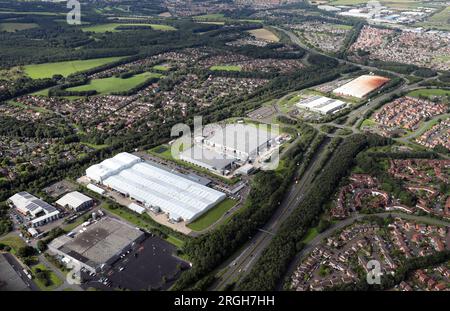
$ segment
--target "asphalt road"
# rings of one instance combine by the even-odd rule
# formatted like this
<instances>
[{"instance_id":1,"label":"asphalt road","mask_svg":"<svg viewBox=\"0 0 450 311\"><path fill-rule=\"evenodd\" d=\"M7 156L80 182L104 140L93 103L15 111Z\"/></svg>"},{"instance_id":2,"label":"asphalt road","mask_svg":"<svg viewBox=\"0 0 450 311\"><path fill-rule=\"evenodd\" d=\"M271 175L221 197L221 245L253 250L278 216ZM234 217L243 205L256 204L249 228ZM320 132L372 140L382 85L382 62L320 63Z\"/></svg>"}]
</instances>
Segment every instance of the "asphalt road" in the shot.
<instances>
[{"instance_id":1,"label":"asphalt road","mask_svg":"<svg viewBox=\"0 0 450 311\"><path fill-rule=\"evenodd\" d=\"M16 272L27 285L32 291L38 291L40 290L38 286L31 280L29 279L23 271L24 268L18 261L14 256L8 253L4 253L5 258L14 269Z\"/></svg>"},{"instance_id":2,"label":"asphalt road","mask_svg":"<svg viewBox=\"0 0 450 311\"><path fill-rule=\"evenodd\" d=\"M221 267L225 271L220 277L218 281L214 283L212 289L219 290L232 283L239 277L250 270L252 266L265 248L269 245L274 235L282 224L303 199L306 192L315 177L314 173L322 162L322 158L325 154L324 152L330 141L328 138L317 150L305 172L298 182L292 185L285 199L281 202L280 206L271 218L266 224L244 247L242 251L236 254Z\"/></svg>"}]
</instances>

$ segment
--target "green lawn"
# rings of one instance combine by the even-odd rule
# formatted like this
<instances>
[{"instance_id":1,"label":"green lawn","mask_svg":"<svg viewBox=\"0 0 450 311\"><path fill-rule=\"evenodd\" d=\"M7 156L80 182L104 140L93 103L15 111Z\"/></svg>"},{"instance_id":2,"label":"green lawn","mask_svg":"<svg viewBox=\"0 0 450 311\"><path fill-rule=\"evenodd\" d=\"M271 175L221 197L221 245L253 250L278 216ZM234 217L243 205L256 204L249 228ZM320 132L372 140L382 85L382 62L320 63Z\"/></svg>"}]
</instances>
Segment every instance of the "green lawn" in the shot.
<instances>
[{"instance_id":1,"label":"green lawn","mask_svg":"<svg viewBox=\"0 0 450 311\"><path fill-rule=\"evenodd\" d=\"M242 70L241 66L231 65L217 65L210 67L210 70L217 71L240 71Z\"/></svg>"},{"instance_id":2,"label":"green lawn","mask_svg":"<svg viewBox=\"0 0 450 311\"><path fill-rule=\"evenodd\" d=\"M421 96L431 97L432 96L450 96L450 90L440 89L418 89L420 90L415 90L409 93L408 92L408 96L418 97Z\"/></svg>"},{"instance_id":3,"label":"green lawn","mask_svg":"<svg viewBox=\"0 0 450 311\"><path fill-rule=\"evenodd\" d=\"M52 271L48 269L45 265L41 264L37 264L31 268L34 279L33 279L37 286L43 291L51 291L63 284L63 281ZM51 284L49 286L45 286L43 282L39 280L36 276L36 269L38 268L43 271L47 271L50 275Z\"/></svg>"},{"instance_id":4,"label":"green lawn","mask_svg":"<svg viewBox=\"0 0 450 311\"><path fill-rule=\"evenodd\" d=\"M185 242L171 235L169 235L165 240L170 243L177 247L177 248L181 248L184 244Z\"/></svg>"},{"instance_id":5,"label":"green lawn","mask_svg":"<svg viewBox=\"0 0 450 311\"><path fill-rule=\"evenodd\" d=\"M224 18L224 14L218 13L214 13L216 14L208 14L196 16L193 18L196 20L207 20L222 19Z\"/></svg>"},{"instance_id":6,"label":"green lawn","mask_svg":"<svg viewBox=\"0 0 450 311\"><path fill-rule=\"evenodd\" d=\"M361 124L360 128L361 126L361 128L365 126L370 127L376 125L377 125L377 123L371 119L365 119Z\"/></svg>"},{"instance_id":7,"label":"green lawn","mask_svg":"<svg viewBox=\"0 0 450 311\"><path fill-rule=\"evenodd\" d=\"M197 219L191 223L186 226L195 231L201 231L207 228L218 220L229 210L236 205L237 201L232 199L227 198L216 206L208 211Z\"/></svg>"},{"instance_id":8,"label":"green lawn","mask_svg":"<svg viewBox=\"0 0 450 311\"><path fill-rule=\"evenodd\" d=\"M85 91L96 90L100 94L108 94L114 92L120 92L127 91L133 88L149 79L153 77L161 78L161 74L155 73L146 72L124 79L116 77L112 77L108 78L91 80L89 84L79 86L66 89L69 91Z\"/></svg>"},{"instance_id":9,"label":"green lawn","mask_svg":"<svg viewBox=\"0 0 450 311\"><path fill-rule=\"evenodd\" d=\"M168 66L160 65L156 65L152 67L154 68L153 69L160 71L167 71L169 70Z\"/></svg>"},{"instance_id":10,"label":"green lawn","mask_svg":"<svg viewBox=\"0 0 450 311\"><path fill-rule=\"evenodd\" d=\"M0 239L0 243L3 244L7 245L10 247L11 247L13 253L14 253L20 248L26 246L26 244L23 239L18 236L14 234L11 233L1 238Z\"/></svg>"},{"instance_id":11,"label":"green lawn","mask_svg":"<svg viewBox=\"0 0 450 311\"><path fill-rule=\"evenodd\" d=\"M109 147L109 145L108 144L96 145L91 143L83 142L82 143L82 144L91 148L98 150L103 149Z\"/></svg>"},{"instance_id":12,"label":"green lawn","mask_svg":"<svg viewBox=\"0 0 450 311\"><path fill-rule=\"evenodd\" d=\"M302 241L302 242L306 244L313 240L319 233L318 232L316 228L315 227L310 229L309 229L306 235Z\"/></svg>"},{"instance_id":13,"label":"green lawn","mask_svg":"<svg viewBox=\"0 0 450 311\"><path fill-rule=\"evenodd\" d=\"M138 23L134 24L124 23L125 24L119 23L106 23L108 24L103 24L91 26L83 27L81 29L86 32L103 33L108 31L112 32L121 31L116 29L117 27L122 26L136 26L145 28L146 27L152 28L153 30L170 31L178 30L174 27L169 25L161 24L152 24Z\"/></svg>"},{"instance_id":14,"label":"green lawn","mask_svg":"<svg viewBox=\"0 0 450 311\"><path fill-rule=\"evenodd\" d=\"M83 60L68 61L51 63L36 64L24 66L25 73L30 77L34 79L45 78L50 78L56 74L60 74L66 77L67 76L73 73L83 71L117 61L123 57L109 57L107 58L102 58Z\"/></svg>"},{"instance_id":15,"label":"green lawn","mask_svg":"<svg viewBox=\"0 0 450 311\"><path fill-rule=\"evenodd\" d=\"M13 32L23 30L30 29L38 27L38 24L34 23L1 23L0 26L0 31Z\"/></svg>"}]
</instances>

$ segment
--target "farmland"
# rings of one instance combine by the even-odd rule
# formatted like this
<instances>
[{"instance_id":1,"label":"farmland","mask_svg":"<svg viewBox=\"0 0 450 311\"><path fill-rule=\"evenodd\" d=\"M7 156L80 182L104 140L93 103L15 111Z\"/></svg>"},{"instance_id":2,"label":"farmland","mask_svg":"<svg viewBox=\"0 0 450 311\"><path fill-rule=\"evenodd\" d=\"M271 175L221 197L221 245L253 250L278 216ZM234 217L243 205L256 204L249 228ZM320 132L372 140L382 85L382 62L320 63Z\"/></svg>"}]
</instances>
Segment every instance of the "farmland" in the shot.
<instances>
[{"instance_id":1,"label":"farmland","mask_svg":"<svg viewBox=\"0 0 450 311\"><path fill-rule=\"evenodd\" d=\"M210 70L217 71L241 71L241 67L240 66L230 65L217 65L210 67Z\"/></svg>"},{"instance_id":2,"label":"farmland","mask_svg":"<svg viewBox=\"0 0 450 311\"><path fill-rule=\"evenodd\" d=\"M114 92L120 92L129 90L138 85L144 82L148 79L154 77L160 77L160 74L154 73L144 72L146 73L139 74L126 79L119 78L113 77L102 79L97 79L93 80L88 84L75 87L67 89L69 91L85 91L96 90L100 94L108 94Z\"/></svg>"},{"instance_id":3,"label":"farmland","mask_svg":"<svg viewBox=\"0 0 450 311\"><path fill-rule=\"evenodd\" d=\"M13 32L23 30L30 29L38 27L39 26L35 23L1 23L0 26L0 31Z\"/></svg>"},{"instance_id":4,"label":"farmland","mask_svg":"<svg viewBox=\"0 0 450 311\"><path fill-rule=\"evenodd\" d=\"M59 74L65 77L73 73L83 71L117 61L122 57L109 57L107 58L102 58L83 60L68 61L51 63L36 64L24 66L25 73L30 77L34 79L47 78L51 78L54 74Z\"/></svg>"},{"instance_id":5,"label":"farmland","mask_svg":"<svg viewBox=\"0 0 450 311\"><path fill-rule=\"evenodd\" d=\"M264 28L262 28L258 29L251 30L248 32L256 38L259 39L266 41L273 42L278 42L279 40L279 38L272 32Z\"/></svg>"},{"instance_id":6,"label":"farmland","mask_svg":"<svg viewBox=\"0 0 450 311\"><path fill-rule=\"evenodd\" d=\"M83 27L82 30L86 32L102 33L109 32L121 31L116 29L117 27L122 26L130 26L142 27L145 29L145 26L154 30L169 31L173 31L177 29L173 27L168 25L160 24L148 24L140 23L132 24L110 23L106 23L108 24L103 24L91 26Z\"/></svg>"}]
</instances>

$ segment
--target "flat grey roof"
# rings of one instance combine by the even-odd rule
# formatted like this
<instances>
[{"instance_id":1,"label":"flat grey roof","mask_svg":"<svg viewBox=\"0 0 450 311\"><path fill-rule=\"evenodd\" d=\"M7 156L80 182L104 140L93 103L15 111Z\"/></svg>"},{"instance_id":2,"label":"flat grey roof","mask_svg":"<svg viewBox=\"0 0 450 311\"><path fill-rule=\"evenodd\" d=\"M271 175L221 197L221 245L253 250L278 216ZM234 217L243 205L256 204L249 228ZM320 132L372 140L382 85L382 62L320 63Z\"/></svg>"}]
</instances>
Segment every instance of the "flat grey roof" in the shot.
<instances>
[{"instance_id":1,"label":"flat grey roof","mask_svg":"<svg viewBox=\"0 0 450 311\"><path fill-rule=\"evenodd\" d=\"M127 224L112 218L106 217L87 227L86 231L78 234L73 238L62 237L55 240L53 245L57 247L61 251L74 258L84 263L95 266L106 262L144 234L143 232L138 229Z\"/></svg>"},{"instance_id":2,"label":"flat grey roof","mask_svg":"<svg viewBox=\"0 0 450 311\"><path fill-rule=\"evenodd\" d=\"M196 145L182 152L182 156L205 164L214 168L218 170L222 170L237 160L233 158L224 154L219 153Z\"/></svg>"}]
</instances>

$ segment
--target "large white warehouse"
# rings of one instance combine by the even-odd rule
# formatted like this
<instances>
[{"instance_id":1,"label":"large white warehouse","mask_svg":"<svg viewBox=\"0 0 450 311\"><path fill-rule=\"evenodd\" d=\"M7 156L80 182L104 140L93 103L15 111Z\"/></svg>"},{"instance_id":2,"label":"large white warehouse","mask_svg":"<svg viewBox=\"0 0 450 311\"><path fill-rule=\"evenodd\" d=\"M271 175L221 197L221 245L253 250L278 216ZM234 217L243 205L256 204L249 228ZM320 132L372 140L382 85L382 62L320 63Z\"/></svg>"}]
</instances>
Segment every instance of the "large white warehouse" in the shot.
<instances>
[{"instance_id":1,"label":"large white warehouse","mask_svg":"<svg viewBox=\"0 0 450 311\"><path fill-rule=\"evenodd\" d=\"M182 219L189 222L195 219L222 200L226 197L224 193L202 185L193 181L146 162L143 162L141 158L128 153L120 153L114 157L106 160L99 164L89 167L86 171L87 177L96 182L102 184L135 200L149 208L158 208L169 215L170 218L175 220Z\"/></svg>"},{"instance_id":2,"label":"large white warehouse","mask_svg":"<svg viewBox=\"0 0 450 311\"><path fill-rule=\"evenodd\" d=\"M306 99L299 101L296 105L297 107L310 110L316 112L323 114L331 114L336 112L346 107L346 103L342 101L322 96L313 96Z\"/></svg>"}]
</instances>

